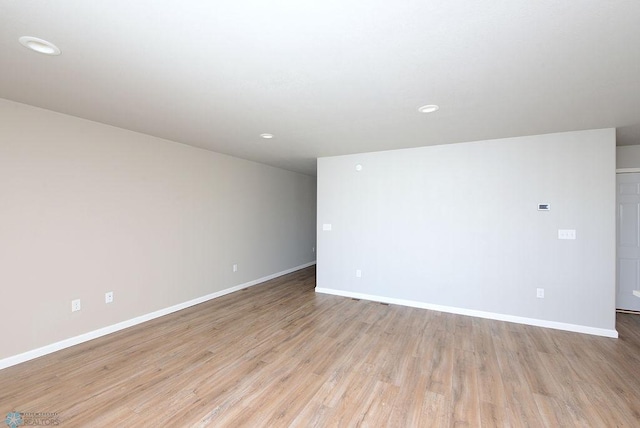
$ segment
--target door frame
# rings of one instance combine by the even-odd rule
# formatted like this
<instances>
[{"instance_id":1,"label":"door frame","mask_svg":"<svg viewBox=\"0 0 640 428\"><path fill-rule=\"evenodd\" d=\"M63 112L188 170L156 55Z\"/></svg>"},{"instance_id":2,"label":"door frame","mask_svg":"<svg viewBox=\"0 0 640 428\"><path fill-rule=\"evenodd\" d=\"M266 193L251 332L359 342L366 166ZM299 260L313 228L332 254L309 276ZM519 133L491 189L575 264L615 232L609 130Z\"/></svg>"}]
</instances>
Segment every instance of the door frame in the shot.
<instances>
[{"instance_id":1,"label":"door frame","mask_svg":"<svg viewBox=\"0 0 640 428\"><path fill-rule=\"evenodd\" d=\"M640 173L640 168L616 168L616 174L635 173ZM618 226L617 203L617 185L616 188L616 245L617 247L618 233ZM618 265L617 254L616 257L616 291L618 286ZM635 296L640 298L640 291L634 289L633 293ZM616 297L617 299L617 294Z\"/></svg>"}]
</instances>

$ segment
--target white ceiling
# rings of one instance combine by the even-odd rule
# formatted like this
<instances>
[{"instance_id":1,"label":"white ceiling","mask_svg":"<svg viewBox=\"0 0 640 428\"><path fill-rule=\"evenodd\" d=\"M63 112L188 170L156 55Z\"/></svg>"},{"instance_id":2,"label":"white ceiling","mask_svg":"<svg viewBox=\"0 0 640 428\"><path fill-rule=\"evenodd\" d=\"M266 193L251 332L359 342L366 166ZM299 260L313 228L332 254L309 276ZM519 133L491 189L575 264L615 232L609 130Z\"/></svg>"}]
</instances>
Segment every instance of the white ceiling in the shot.
<instances>
[{"instance_id":1,"label":"white ceiling","mask_svg":"<svg viewBox=\"0 0 640 428\"><path fill-rule=\"evenodd\" d=\"M157 0L0 0L0 97L304 173L315 174L315 157L584 129L617 127L618 145L640 144L640 1L592 0L313 0L185 0L179 1ZM62 56L50 57L27 50L17 40L24 35L47 39L61 48ZM417 112L418 106L437 103L441 110L428 116ZM260 133L274 133L272 141L259 138Z\"/></svg>"}]
</instances>

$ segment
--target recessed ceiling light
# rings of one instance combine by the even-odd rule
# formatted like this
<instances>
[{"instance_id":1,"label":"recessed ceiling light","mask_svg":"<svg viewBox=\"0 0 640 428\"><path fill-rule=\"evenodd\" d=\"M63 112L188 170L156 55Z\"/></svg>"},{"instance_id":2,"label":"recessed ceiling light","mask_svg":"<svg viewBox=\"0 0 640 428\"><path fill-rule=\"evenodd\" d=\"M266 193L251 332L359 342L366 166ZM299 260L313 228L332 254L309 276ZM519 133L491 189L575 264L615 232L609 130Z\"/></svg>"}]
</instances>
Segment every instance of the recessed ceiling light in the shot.
<instances>
[{"instance_id":1,"label":"recessed ceiling light","mask_svg":"<svg viewBox=\"0 0 640 428\"><path fill-rule=\"evenodd\" d=\"M265 133L264 133L259 136L265 139L272 139L274 137L273 134Z\"/></svg>"},{"instance_id":2,"label":"recessed ceiling light","mask_svg":"<svg viewBox=\"0 0 640 428\"><path fill-rule=\"evenodd\" d=\"M431 113L436 111L439 110L439 106L435 105L425 105L418 108L418 111L422 113Z\"/></svg>"},{"instance_id":3,"label":"recessed ceiling light","mask_svg":"<svg viewBox=\"0 0 640 428\"><path fill-rule=\"evenodd\" d=\"M19 38L19 42L24 46L36 52L44 54L53 56L62 54L61 53L60 49L52 43L45 40L34 37L28 36L24 36Z\"/></svg>"}]
</instances>

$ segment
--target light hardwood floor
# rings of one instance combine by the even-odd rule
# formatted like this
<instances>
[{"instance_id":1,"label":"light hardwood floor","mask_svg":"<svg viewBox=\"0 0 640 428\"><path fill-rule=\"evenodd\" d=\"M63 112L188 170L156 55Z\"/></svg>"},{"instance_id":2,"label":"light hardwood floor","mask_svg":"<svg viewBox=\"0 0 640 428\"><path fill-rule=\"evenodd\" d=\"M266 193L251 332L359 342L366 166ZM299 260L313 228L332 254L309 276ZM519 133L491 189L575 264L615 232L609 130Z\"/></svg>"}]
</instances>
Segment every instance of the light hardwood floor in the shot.
<instances>
[{"instance_id":1,"label":"light hardwood floor","mask_svg":"<svg viewBox=\"0 0 640 428\"><path fill-rule=\"evenodd\" d=\"M203 426L230 427L331 426L412 427L480 426L583 427L640 427L640 316L618 314L618 340L313 293L316 270L310 268L24 364L0 371L0 416L12 410L27 412L58 412L61 427L172 427Z\"/></svg>"}]
</instances>

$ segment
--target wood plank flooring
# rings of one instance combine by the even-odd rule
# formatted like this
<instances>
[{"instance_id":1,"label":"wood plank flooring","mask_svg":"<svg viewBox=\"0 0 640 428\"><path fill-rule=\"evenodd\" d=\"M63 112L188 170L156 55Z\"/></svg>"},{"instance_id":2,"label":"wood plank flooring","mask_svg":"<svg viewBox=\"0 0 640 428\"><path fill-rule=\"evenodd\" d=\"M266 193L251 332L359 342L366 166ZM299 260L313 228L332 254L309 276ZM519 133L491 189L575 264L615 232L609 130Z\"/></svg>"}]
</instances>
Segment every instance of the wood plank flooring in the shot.
<instances>
[{"instance_id":1,"label":"wood plank flooring","mask_svg":"<svg viewBox=\"0 0 640 428\"><path fill-rule=\"evenodd\" d=\"M61 427L99 427L122 426L167 427L327 427L340 426L395 427L502 426L553 427L581 426L604 427L640 427L640 316L618 314L618 340L313 293L316 273L313 267L277 279L69 349L0 371L0 418L14 410L25 412L58 412Z\"/></svg>"}]
</instances>

